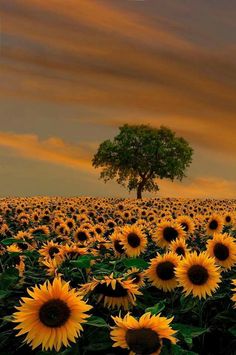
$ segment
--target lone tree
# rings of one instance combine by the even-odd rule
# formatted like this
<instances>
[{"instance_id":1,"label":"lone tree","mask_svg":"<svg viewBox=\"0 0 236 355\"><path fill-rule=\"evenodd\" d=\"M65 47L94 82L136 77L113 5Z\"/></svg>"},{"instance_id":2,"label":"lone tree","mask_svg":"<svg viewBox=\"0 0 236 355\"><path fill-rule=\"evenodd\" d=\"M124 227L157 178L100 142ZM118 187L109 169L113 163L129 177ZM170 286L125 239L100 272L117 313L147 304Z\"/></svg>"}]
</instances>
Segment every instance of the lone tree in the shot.
<instances>
[{"instance_id":1,"label":"lone tree","mask_svg":"<svg viewBox=\"0 0 236 355\"><path fill-rule=\"evenodd\" d=\"M133 190L137 190L137 198L142 198L142 191L158 191L159 188L155 180L165 178L173 180L176 179L181 180L185 175L185 171L192 161L193 150L185 139L176 136L175 132L166 127L154 128L148 125L130 125L126 124L119 128L119 134L115 137L113 141L107 140L100 144L97 152L94 156L92 162L95 168L101 167L102 169L100 176L105 182L114 179L123 186L128 188L129 191Z\"/></svg>"}]
</instances>

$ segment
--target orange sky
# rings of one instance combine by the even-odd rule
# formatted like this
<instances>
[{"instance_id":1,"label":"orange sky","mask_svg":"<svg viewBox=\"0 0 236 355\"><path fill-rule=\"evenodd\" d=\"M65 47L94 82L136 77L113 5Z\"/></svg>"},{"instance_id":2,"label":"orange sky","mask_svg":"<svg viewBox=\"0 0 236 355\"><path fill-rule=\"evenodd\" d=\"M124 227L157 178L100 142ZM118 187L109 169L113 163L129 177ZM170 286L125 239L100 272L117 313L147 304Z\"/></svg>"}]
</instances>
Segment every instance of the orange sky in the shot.
<instances>
[{"instance_id":1,"label":"orange sky","mask_svg":"<svg viewBox=\"0 0 236 355\"><path fill-rule=\"evenodd\" d=\"M118 131L118 126L124 123L149 123L157 127L162 124L168 126L187 139L195 150L194 160L187 177L182 183L160 182L160 196L167 196L236 198L236 30L235 26L236 6L234 1L214 1L214 7L210 0L189 1L155 0L138 1L92 0L23 0L1 0L1 72L0 91L1 95L0 116L0 176L1 180L0 195L69 195L132 196L114 183L105 184L97 179L99 175L91 166L91 159L101 141L113 137Z\"/></svg>"}]
</instances>

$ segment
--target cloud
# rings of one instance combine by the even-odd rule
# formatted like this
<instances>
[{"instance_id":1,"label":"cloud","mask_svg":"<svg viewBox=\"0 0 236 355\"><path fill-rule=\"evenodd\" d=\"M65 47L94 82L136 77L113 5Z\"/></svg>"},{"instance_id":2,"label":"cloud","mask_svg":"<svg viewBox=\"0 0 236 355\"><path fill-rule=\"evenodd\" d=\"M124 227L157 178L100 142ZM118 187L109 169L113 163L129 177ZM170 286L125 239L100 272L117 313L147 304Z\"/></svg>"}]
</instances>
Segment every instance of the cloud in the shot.
<instances>
[{"instance_id":1,"label":"cloud","mask_svg":"<svg viewBox=\"0 0 236 355\"><path fill-rule=\"evenodd\" d=\"M157 17L151 16L151 10L143 12L136 6L118 6L112 1L70 1L70 5L62 1L31 1L27 0L23 3L17 0L13 4L3 0L2 5L2 80L0 86L5 96L18 97L36 101L41 100L62 104L85 105L98 108L111 108L128 112L139 112L141 122L147 121L155 125L161 123L170 125L201 146L222 149L229 153L235 154L236 150L235 142L231 133L236 130L236 104L235 100L236 90L236 53L229 39L219 42L217 50L211 46L211 42L208 37L209 45L201 45L195 38L199 39L204 32L194 16L195 26L190 37L188 31L190 24L170 18L159 9ZM206 12L216 27L219 8L210 9L206 5ZM230 28L226 18L227 13L225 9L225 20L218 23L222 30ZM174 9L179 16L189 8L175 5ZM94 117L93 122L103 123L103 119ZM131 123L136 121L136 117L129 118ZM192 4L198 13L199 8Z\"/></svg>"},{"instance_id":2,"label":"cloud","mask_svg":"<svg viewBox=\"0 0 236 355\"><path fill-rule=\"evenodd\" d=\"M70 168L92 174L89 181L94 184L98 172L91 166L91 158L98 143L89 142L91 143L82 142L78 145L70 144L57 137L51 137L47 139L40 140L38 136L34 134L19 134L8 132L0 132L0 145L10 149L18 156L25 159L32 159L36 161L42 161L61 166L65 168ZM165 180L159 180L160 192L157 194L162 197L169 197L204 198L208 197L213 198L234 198L236 193L236 182L222 178L210 177L203 177L198 177L185 178L182 182ZM121 194L122 192L128 196L128 194L112 182L113 190Z\"/></svg>"},{"instance_id":3,"label":"cloud","mask_svg":"<svg viewBox=\"0 0 236 355\"><path fill-rule=\"evenodd\" d=\"M231 180L213 177L206 177L202 176L191 179L186 179L182 182L172 182L165 180L160 181L159 185L160 187L160 196L167 197L171 196L175 197L194 198L235 198L236 194L236 182Z\"/></svg>"},{"instance_id":4,"label":"cloud","mask_svg":"<svg viewBox=\"0 0 236 355\"><path fill-rule=\"evenodd\" d=\"M91 173L95 172L91 165L90 148L83 144L81 146L77 145L73 145L65 142L61 139L57 137L51 137L45 140L40 140L38 136L34 134L19 134L7 132L0 132L0 145L12 149L19 157L25 158L48 162L52 164L56 164L78 170L82 170Z\"/></svg>"}]
</instances>

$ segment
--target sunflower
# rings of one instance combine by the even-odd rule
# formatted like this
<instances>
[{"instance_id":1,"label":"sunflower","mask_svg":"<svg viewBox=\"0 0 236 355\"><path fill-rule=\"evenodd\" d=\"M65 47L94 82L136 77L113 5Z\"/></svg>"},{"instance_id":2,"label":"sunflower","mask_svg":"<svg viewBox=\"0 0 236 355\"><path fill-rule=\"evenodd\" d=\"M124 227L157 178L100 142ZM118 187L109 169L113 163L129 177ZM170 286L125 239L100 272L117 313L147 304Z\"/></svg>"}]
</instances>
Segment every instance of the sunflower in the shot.
<instances>
[{"instance_id":1,"label":"sunflower","mask_svg":"<svg viewBox=\"0 0 236 355\"><path fill-rule=\"evenodd\" d=\"M116 225L115 221L112 219L110 219L106 221L106 226L107 224L108 229L114 229Z\"/></svg>"},{"instance_id":2,"label":"sunflower","mask_svg":"<svg viewBox=\"0 0 236 355\"><path fill-rule=\"evenodd\" d=\"M122 231L122 237L121 242L123 245L127 256L132 257L136 257L140 255L141 253L145 251L147 244L147 239L146 237L140 228L134 225L130 225L132 226L125 226Z\"/></svg>"},{"instance_id":3,"label":"sunflower","mask_svg":"<svg viewBox=\"0 0 236 355\"><path fill-rule=\"evenodd\" d=\"M43 225L39 226L35 228L34 228L29 231L32 236L42 235L49 236L50 232L49 228L47 226Z\"/></svg>"},{"instance_id":4,"label":"sunflower","mask_svg":"<svg viewBox=\"0 0 236 355\"><path fill-rule=\"evenodd\" d=\"M102 236L103 235L105 230L103 225L101 224L96 224L95 226L94 224L95 233L96 231L97 235Z\"/></svg>"},{"instance_id":5,"label":"sunflower","mask_svg":"<svg viewBox=\"0 0 236 355\"><path fill-rule=\"evenodd\" d=\"M232 307L236 308L236 284L236 279L233 279L232 282L233 286L235 286L235 288L232 289L233 292L234 290L234 295L231 297L233 298L231 298L234 303L234 306Z\"/></svg>"},{"instance_id":6,"label":"sunflower","mask_svg":"<svg viewBox=\"0 0 236 355\"><path fill-rule=\"evenodd\" d=\"M32 250L34 248L31 246L32 245L24 241L20 241L16 243L18 244L17 245L19 249L23 252L28 250Z\"/></svg>"},{"instance_id":7,"label":"sunflower","mask_svg":"<svg viewBox=\"0 0 236 355\"><path fill-rule=\"evenodd\" d=\"M224 216L224 225L225 225L229 226L233 224L234 220L234 217L232 213L226 213Z\"/></svg>"},{"instance_id":8,"label":"sunflower","mask_svg":"<svg viewBox=\"0 0 236 355\"><path fill-rule=\"evenodd\" d=\"M63 257L64 256L68 259L75 259L82 255L84 255L88 254L88 249L83 247L84 248L79 247L75 244L70 244L72 245L64 244L62 248L63 252L62 250Z\"/></svg>"},{"instance_id":9,"label":"sunflower","mask_svg":"<svg viewBox=\"0 0 236 355\"><path fill-rule=\"evenodd\" d=\"M213 214L209 219L207 223L206 230L208 235L213 235L215 233L221 233L223 228L223 219L220 215L216 214Z\"/></svg>"},{"instance_id":10,"label":"sunflower","mask_svg":"<svg viewBox=\"0 0 236 355\"><path fill-rule=\"evenodd\" d=\"M182 215L183 216L179 216L176 220L176 222L180 224L184 231L188 234L190 234L194 232L194 223L192 219L188 216Z\"/></svg>"},{"instance_id":11,"label":"sunflower","mask_svg":"<svg viewBox=\"0 0 236 355\"><path fill-rule=\"evenodd\" d=\"M174 253L175 253L180 256L185 257L185 255L191 250L189 250L185 240L184 238L178 238L170 243L169 249Z\"/></svg>"},{"instance_id":12,"label":"sunflower","mask_svg":"<svg viewBox=\"0 0 236 355\"><path fill-rule=\"evenodd\" d=\"M7 246L7 252L14 253L21 253L22 250L19 248L17 244L14 243L9 246Z\"/></svg>"},{"instance_id":13,"label":"sunflower","mask_svg":"<svg viewBox=\"0 0 236 355\"><path fill-rule=\"evenodd\" d=\"M69 289L69 283L64 282L59 278L55 278L51 284L47 281L42 285L34 287L32 291L28 289L28 293L31 297L23 297L20 303L20 306L15 308L19 310L13 314L14 319L13 322L20 323L14 328L20 330L17 336L26 334L25 342L31 345L33 350L41 344L43 350L54 349L58 352L62 346L69 346L69 341L75 342L80 333L83 329L81 325L89 316L85 312L89 311L92 307L86 304L75 289Z\"/></svg>"},{"instance_id":14,"label":"sunflower","mask_svg":"<svg viewBox=\"0 0 236 355\"><path fill-rule=\"evenodd\" d=\"M39 252L41 256L47 259L52 259L56 257L62 257L63 253L63 250L61 245L57 243L52 242L54 241L50 241L43 245L43 246L40 250L39 248Z\"/></svg>"},{"instance_id":15,"label":"sunflower","mask_svg":"<svg viewBox=\"0 0 236 355\"><path fill-rule=\"evenodd\" d=\"M169 246L171 242L177 239L178 238L182 238L186 236L186 235L185 231L181 228L181 225L177 223L173 223L172 221L166 221L161 223L160 223L157 229L156 235L153 236L153 240L157 243L157 245L163 248L165 248Z\"/></svg>"},{"instance_id":16,"label":"sunflower","mask_svg":"<svg viewBox=\"0 0 236 355\"><path fill-rule=\"evenodd\" d=\"M131 215L132 214L128 211L124 211L122 214L122 218L127 221L128 219L129 221L129 219Z\"/></svg>"},{"instance_id":17,"label":"sunflower","mask_svg":"<svg viewBox=\"0 0 236 355\"><path fill-rule=\"evenodd\" d=\"M39 216L38 212L34 212L31 217L31 218L34 222L38 222L39 218Z\"/></svg>"},{"instance_id":18,"label":"sunflower","mask_svg":"<svg viewBox=\"0 0 236 355\"><path fill-rule=\"evenodd\" d=\"M64 260L61 258L56 258L52 259L44 259L40 260L41 264L46 267L47 270L46 271L48 276L52 276L54 277L59 276L62 274L58 274L58 269Z\"/></svg>"},{"instance_id":19,"label":"sunflower","mask_svg":"<svg viewBox=\"0 0 236 355\"><path fill-rule=\"evenodd\" d=\"M54 219L52 223L53 230L56 231L57 228L63 223L65 222L61 219L57 217L57 218Z\"/></svg>"},{"instance_id":20,"label":"sunflower","mask_svg":"<svg viewBox=\"0 0 236 355\"><path fill-rule=\"evenodd\" d=\"M138 268L134 267L133 267L127 271L124 275L124 278L130 280L132 280L133 283L139 287L143 287L145 285L144 278L144 272L140 271Z\"/></svg>"},{"instance_id":21,"label":"sunflower","mask_svg":"<svg viewBox=\"0 0 236 355\"><path fill-rule=\"evenodd\" d=\"M75 226L75 222L73 218L68 218L65 222L65 223L70 230L72 230Z\"/></svg>"},{"instance_id":22,"label":"sunflower","mask_svg":"<svg viewBox=\"0 0 236 355\"><path fill-rule=\"evenodd\" d=\"M59 235L68 236L70 233L70 229L67 225L66 223L60 223L60 224L56 229L56 233Z\"/></svg>"},{"instance_id":23,"label":"sunflower","mask_svg":"<svg viewBox=\"0 0 236 355\"><path fill-rule=\"evenodd\" d=\"M149 267L146 271L146 273L145 273L152 285L158 288L163 290L165 292L173 290L177 285L177 282L174 271L178 264L180 260L179 256L172 252L169 252L163 255L158 254L154 259L151 259L151 263Z\"/></svg>"},{"instance_id":24,"label":"sunflower","mask_svg":"<svg viewBox=\"0 0 236 355\"><path fill-rule=\"evenodd\" d=\"M227 234L223 234L215 233L213 237L213 239L208 240L207 245L207 251L210 256L215 258L217 264L221 266L226 269L231 269L231 267L235 265L236 261L236 243L233 238Z\"/></svg>"},{"instance_id":25,"label":"sunflower","mask_svg":"<svg viewBox=\"0 0 236 355\"><path fill-rule=\"evenodd\" d=\"M196 252L188 254L185 258L180 261L176 269L176 276L179 283L184 289L186 296L191 293L195 297L204 298L208 295L211 296L213 292L217 289L221 278L219 268L215 264L214 258L208 256L207 252L203 252L198 255Z\"/></svg>"},{"instance_id":26,"label":"sunflower","mask_svg":"<svg viewBox=\"0 0 236 355\"><path fill-rule=\"evenodd\" d=\"M142 293L138 290L138 286L133 283L132 280L124 280L121 278L114 278L112 273L110 276L105 276L102 280L94 279L90 282L81 286L79 293L84 296L89 293L93 292L93 294L98 295L97 303L103 301L104 306L113 309L118 308L118 309L122 307L126 310L135 305L136 301L136 295L141 295Z\"/></svg>"},{"instance_id":27,"label":"sunflower","mask_svg":"<svg viewBox=\"0 0 236 355\"><path fill-rule=\"evenodd\" d=\"M176 332L169 325L173 318L168 319L159 315L153 315L149 312L142 315L140 319L138 320L129 314L130 313L126 314L124 318L118 317L112 317L116 325L112 329L110 334L111 338L114 342L113 347L119 347L131 350L131 354L147 355L156 355L160 354L162 346L162 339L168 339L175 344L176 342L174 335Z\"/></svg>"},{"instance_id":28,"label":"sunflower","mask_svg":"<svg viewBox=\"0 0 236 355\"><path fill-rule=\"evenodd\" d=\"M25 241L29 243L32 241L32 236L29 232L25 231L20 231L16 234L15 239Z\"/></svg>"},{"instance_id":29,"label":"sunflower","mask_svg":"<svg viewBox=\"0 0 236 355\"><path fill-rule=\"evenodd\" d=\"M19 273L19 277L21 277L21 279L24 275L25 267L25 262L24 264L25 257L24 255L20 255L19 258L19 262L15 265L17 266L15 266Z\"/></svg>"},{"instance_id":30,"label":"sunflower","mask_svg":"<svg viewBox=\"0 0 236 355\"><path fill-rule=\"evenodd\" d=\"M116 256L120 256L125 254L125 250L122 243L122 237L121 233L117 230L113 232L113 233L110 237L114 251L115 251Z\"/></svg>"},{"instance_id":31,"label":"sunflower","mask_svg":"<svg viewBox=\"0 0 236 355\"><path fill-rule=\"evenodd\" d=\"M91 238L90 233L89 235L89 230L85 228L79 228L74 232L73 237L74 238L76 242L81 243L88 243Z\"/></svg>"}]
</instances>

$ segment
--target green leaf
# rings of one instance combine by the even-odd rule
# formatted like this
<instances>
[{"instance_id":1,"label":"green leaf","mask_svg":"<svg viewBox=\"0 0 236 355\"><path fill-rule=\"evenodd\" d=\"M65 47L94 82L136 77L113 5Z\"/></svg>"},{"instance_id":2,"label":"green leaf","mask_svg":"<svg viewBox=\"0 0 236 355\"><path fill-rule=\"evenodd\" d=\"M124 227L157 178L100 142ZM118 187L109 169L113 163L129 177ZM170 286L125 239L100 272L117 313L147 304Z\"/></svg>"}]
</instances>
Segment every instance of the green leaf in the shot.
<instances>
[{"instance_id":1,"label":"green leaf","mask_svg":"<svg viewBox=\"0 0 236 355\"><path fill-rule=\"evenodd\" d=\"M110 338L109 329L100 328L93 331L94 332L84 334L86 341L87 344L84 346L84 350L88 351L85 353L90 354L90 350L92 352L97 351L101 353L103 352L101 351L108 349L112 347L112 342Z\"/></svg>"},{"instance_id":2,"label":"green leaf","mask_svg":"<svg viewBox=\"0 0 236 355\"><path fill-rule=\"evenodd\" d=\"M92 316L87 320L86 325L88 325L101 328L109 328L109 326L103 318L96 316Z\"/></svg>"},{"instance_id":3,"label":"green leaf","mask_svg":"<svg viewBox=\"0 0 236 355\"><path fill-rule=\"evenodd\" d=\"M182 313L186 313L193 309L195 306L197 302L194 298L190 297L186 297L182 295L181 294L180 301L181 306L180 311Z\"/></svg>"},{"instance_id":4,"label":"green leaf","mask_svg":"<svg viewBox=\"0 0 236 355\"><path fill-rule=\"evenodd\" d=\"M178 330L178 335L181 335L183 339L188 345L192 345L192 339L201 335L208 331L208 329L204 328L197 327L185 324L180 323L176 323L174 324L173 325L173 329Z\"/></svg>"},{"instance_id":5,"label":"green leaf","mask_svg":"<svg viewBox=\"0 0 236 355\"><path fill-rule=\"evenodd\" d=\"M197 353L187 350L182 349L179 345L172 344L170 349L165 346L163 348L161 352L161 355L198 355Z\"/></svg>"},{"instance_id":6,"label":"green leaf","mask_svg":"<svg viewBox=\"0 0 236 355\"><path fill-rule=\"evenodd\" d=\"M109 272L113 270L113 266L111 265L107 262L100 262L93 265L93 270L97 273L104 273L105 271Z\"/></svg>"},{"instance_id":7,"label":"green leaf","mask_svg":"<svg viewBox=\"0 0 236 355\"><path fill-rule=\"evenodd\" d=\"M236 337L236 326L234 326L228 329L231 334Z\"/></svg>"},{"instance_id":8,"label":"green leaf","mask_svg":"<svg viewBox=\"0 0 236 355\"><path fill-rule=\"evenodd\" d=\"M10 292L6 290L0 290L0 300L5 298L6 297L10 295Z\"/></svg>"},{"instance_id":9,"label":"green leaf","mask_svg":"<svg viewBox=\"0 0 236 355\"><path fill-rule=\"evenodd\" d=\"M151 307L149 307L145 309L145 313L147 312L151 312L152 315L155 315L159 313L164 309L165 309L165 304L166 300L165 300L158 302L158 303Z\"/></svg>"},{"instance_id":10,"label":"green leaf","mask_svg":"<svg viewBox=\"0 0 236 355\"><path fill-rule=\"evenodd\" d=\"M234 313L231 312L233 311L225 311L218 313L215 317L215 319L226 322L233 322L234 324L235 320L235 316Z\"/></svg>"},{"instance_id":11,"label":"green leaf","mask_svg":"<svg viewBox=\"0 0 236 355\"><path fill-rule=\"evenodd\" d=\"M111 343L109 342L98 342L96 343L92 343L84 347L85 350L94 352L99 351L99 352L110 348L111 347Z\"/></svg>"},{"instance_id":12,"label":"green leaf","mask_svg":"<svg viewBox=\"0 0 236 355\"><path fill-rule=\"evenodd\" d=\"M90 267L90 263L93 258L94 260L94 256L90 255L82 255L84 256L80 256L78 259L70 261L70 265L71 264L76 267L79 268L88 268Z\"/></svg>"},{"instance_id":13,"label":"green leaf","mask_svg":"<svg viewBox=\"0 0 236 355\"><path fill-rule=\"evenodd\" d=\"M1 289L4 290L8 290L8 288L17 283L18 279L18 271L14 268L8 268L4 273L0 274L0 281Z\"/></svg>"},{"instance_id":14,"label":"green leaf","mask_svg":"<svg viewBox=\"0 0 236 355\"><path fill-rule=\"evenodd\" d=\"M11 314L10 316L6 316L2 318L5 322L12 322L14 318Z\"/></svg>"},{"instance_id":15,"label":"green leaf","mask_svg":"<svg viewBox=\"0 0 236 355\"><path fill-rule=\"evenodd\" d=\"M148 267L148 263L144 260L140 258L124 258L122 261L124 265L128 268L133 267L141 268L144 269Z\"/></svg>"},{"instance_id":16,"label":"green leaf","mask_svg":"<svg viewBox=\"0 0 236 355\"><path fill-rule=\"evenodd\" d=\"M21 242L23 242L14 238L7 238L1 241L1 243L5 245L10 245L14 243Z\"/></svg>"}]
</instances>

